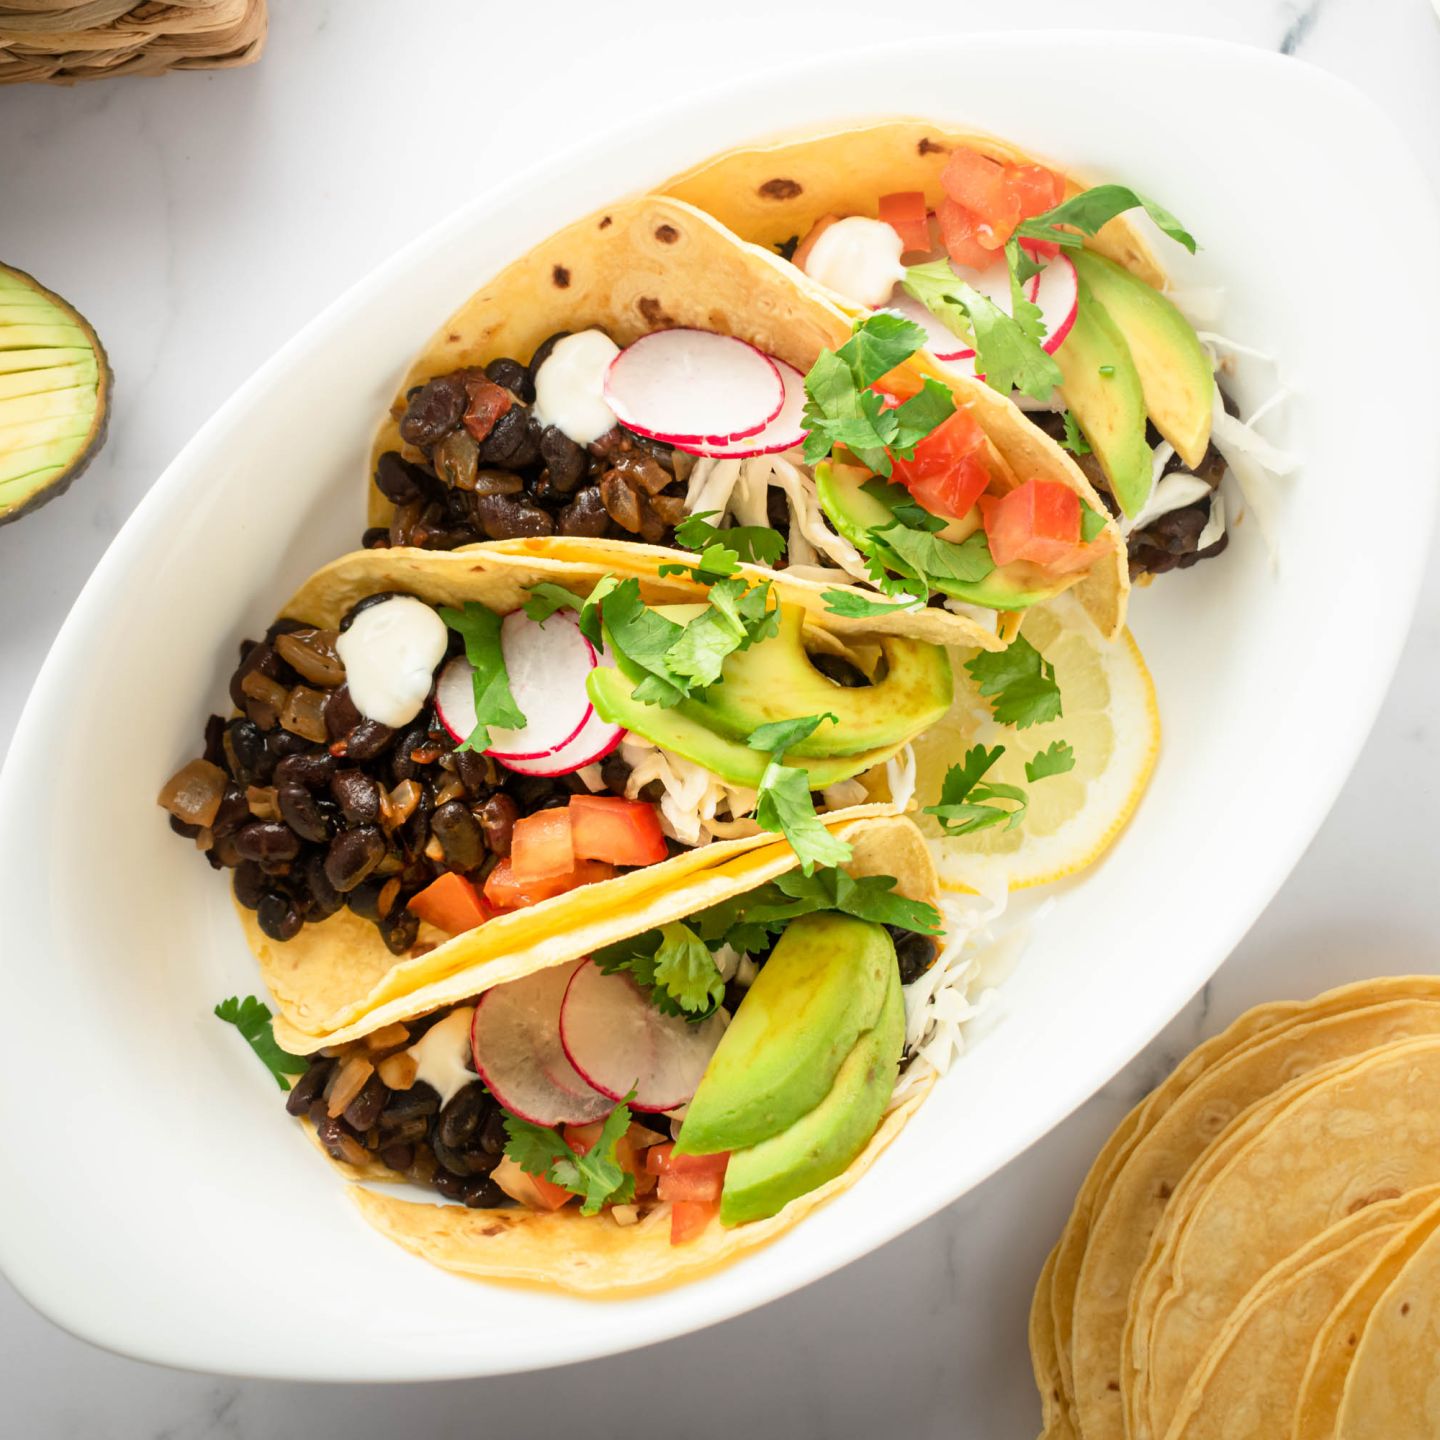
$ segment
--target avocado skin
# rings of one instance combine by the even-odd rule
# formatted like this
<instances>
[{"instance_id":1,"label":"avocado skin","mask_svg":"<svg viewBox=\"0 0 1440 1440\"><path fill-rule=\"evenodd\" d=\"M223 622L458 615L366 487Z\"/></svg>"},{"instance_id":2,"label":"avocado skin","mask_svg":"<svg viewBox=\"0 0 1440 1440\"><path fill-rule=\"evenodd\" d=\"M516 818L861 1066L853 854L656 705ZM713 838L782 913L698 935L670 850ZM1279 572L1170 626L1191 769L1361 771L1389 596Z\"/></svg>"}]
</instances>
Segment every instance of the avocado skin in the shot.
<instances>
[{"instance_id":1,"label":"avocado skin","mask_svg":"<svg viewBox=\"0 0 1440 1440\"><path fill-rule=\"evenodd\" d=\"M1168 298L1122 267L1097 254L1079 250L1072 256L1078 273L1125 338L1138 373L1149 418L1191 470L1202 462L1210 437L1215 377L1210 361L1190 324Z\"/></svg>"},{"instance_id":2,"label":"avocado skin","mask_svg":"<svg viewBox=\"0 0 1440 1440\"><path fill-rule=\"evenodd\" d=\"M728 1164L721 1196L720 1221L730 1227L775 1215L791 1201L815 1189L842 1173L865 1147L879 1125L894 1088L905 1039L905 1009L898 968L892 966L883 1008L875 1026L859 1038L841 1065L828 1095L813 1109L782 1132L750 1148L734 1151Z\"/></svg>"},{"instance_id":3,"label":"avocado skin","mask_svg":"<svg viewBox=\"0 0 1440 1440\"><path fill-rule=\"evenodd\" d=\"M1081 277L1076 318L1071 331L1053 355L1063 374L1061 389L1066 402L1102 468L1116 498L1126 515L1135 515L1148 499L1152 485L1153 455L1146 441L1146 411L1140 376L1121 330ZM1102 375L1100 367L1108 367L1112 373Z\"/></svg>"},{"instance_id":4,"label":"avocado skin","mask_svg":"<svg viewBox=\"0 0 1440 1440\"><path fill-rule=\"evenodd\" d=\"M791 922L747 993L715 1051L688 1108L677 1145L677 1153L702 1154L741 1150L780 1134L817 1107L831 1090L841 1067L861 1036L877 1025L898 967L892 940L882 926L832 912L816 912Z\"/></svg>"},{"instance_id":5,"label":"avocado skin","mask_svg":"<svg viewBox=\"0 0 1440 1440\"><path fill-rule=\"evenodd\" d=\"M106 353L93 328L85 318L62 298L47 289L26 272L0 262L0 303L9 304L16 294L39 298L54 307L64 322L78 327L93 354L97 373L95 419L89 434L68 461L57 466L41 465L0 485L0 525L8 524L37 509L63 494L87 468L107 438L113 377ZM18 480L34 481L36 474L42 475L38 488L18 502L12 502L9 496L19 493Z\"/></svg>"},{"instance_id":6,"label":"avocado skin","mask_svg":"<svg viewBox=\"0 0 1440 1440\"><path fill-rule=\"evenodd\" d=\"M838 532L866 556L871 552L868 530L888 524L893 511L882 499L860 488L871 476L850 466L837 466L825 461L814 469L819 504ZM1019 562L997 568L981 580L971 582L935 580L935 588L942 593L983 608L1011 611L1021 610L1053 597L1073 583L1073 576L1047 582L1034 566Z\"/></svg>"}]
</instances>

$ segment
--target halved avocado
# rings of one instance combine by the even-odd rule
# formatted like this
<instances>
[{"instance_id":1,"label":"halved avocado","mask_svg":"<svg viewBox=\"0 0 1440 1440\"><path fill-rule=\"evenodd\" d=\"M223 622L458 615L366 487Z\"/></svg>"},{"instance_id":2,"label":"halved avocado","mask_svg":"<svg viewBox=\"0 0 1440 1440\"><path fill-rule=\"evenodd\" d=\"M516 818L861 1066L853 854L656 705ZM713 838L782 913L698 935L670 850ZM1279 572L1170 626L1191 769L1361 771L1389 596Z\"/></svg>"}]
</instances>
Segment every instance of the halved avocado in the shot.
<instances>
[{"instance_id":1,"label":"halved avocado","mask_svg":"<svg viewBox=\"0 0 1440 1440\"><path fill-rule=\"evenodd\" d=\"M1146 408L1140 377L1128 346L1118 326L1081 277L1076 318L1069 334L1053 355L1063 375L1061 392L1101 467L1116 498L1126 515L1136 515L1149 497L1152 486L1153 456L1146 440Z\"/></svg>"},{"instance_id":2,"label":"halved avocado","mask_svg":"<svg viewBox=\"0 0 1440 1440\"><path fill-rule=\"evenodd\" d=\"M104 441L112 379L105 353L89 323L72 307L23 272L0 264L0 524L8 523L62 493L85 468Z\"/></svg>"},{"instance_id":3,"label":"halved avocado","mask_svg":"<svg viewBox=\"0 0 1440 1440\"><path fill-rule=\"evenodd\" d=\"M1077 272L1123 335L1140 378L1146 410L1157 430L1174 448L1188 469L1199 467L1209 444L1215 381L1211 362L1189 323L1169 299L1129 271L1097 254L1079 249L1072 254Z\"/></svg>"},{"instance_id":4,"label":"halved avocado","mask_svg":"<svg viewBox=\"0 0 1440 1440\"><path fill-rule=\"evenodd\" d=\"M815 468L816 494L822 509L842 536L867 556L874 550L868 531L891 523L893 508L877 495L862 488L873 476L858 467L823 462ZM1054 579L1029 562L1015 562L996 568L979 581L935 580L937 591L983 608L1007 611L1021 611L1056 595L1074 583L1074 575Z\"/></svg>"}]
</instances>

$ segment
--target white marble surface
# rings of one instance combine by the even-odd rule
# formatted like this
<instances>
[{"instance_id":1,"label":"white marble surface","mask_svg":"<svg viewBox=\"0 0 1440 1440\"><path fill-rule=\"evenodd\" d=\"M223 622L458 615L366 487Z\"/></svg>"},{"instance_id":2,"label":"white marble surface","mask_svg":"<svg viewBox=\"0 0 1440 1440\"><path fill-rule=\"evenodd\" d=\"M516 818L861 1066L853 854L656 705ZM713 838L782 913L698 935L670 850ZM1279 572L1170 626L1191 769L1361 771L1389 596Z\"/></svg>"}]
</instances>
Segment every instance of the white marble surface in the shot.
<instances>
[{"instance_id":1,"label":"white marble surface","mask_svg":"<svg viewBox=\"0 0 1440 1440\"><path fill-rule=\"evenodd\" d=\"M86 311L109 346L119 382L109 447L71 495L0 535L0 745L8 740L35 671L89 569L152 480L211 411L295 329L395 247L452 208L484 174L509 171L577 132L627 118L667 93L703 86L817 46L850 47L874 28L874 3L827 0L820 40L808 5L732 0L712 9L653 0L557 0L527 7L451 0L402 7L377 0L276 0L269 52L259 67L225 74L0 92L0 257L37 273ZM1092 1154L1123 1111L1192 1043L1259 999L1299 995L1366 974L1435 968L1440 961L1440 900L1434 839L1440 820L1440 568L1432 566L1418 619L1382 718L1331 817L1281 894L1216 978L1133 1064L1043 1142L940 1216L851 1268L763 1311L655 1350L560 1372L424 1388L304 1387L169 1373L94 1351L49 1326L0 1284L0 1372L8 1433L47 1437L368 1437L532 1429L606 1437L658 1428L680 1435L1029 1437L1038 1420L1023 1337L1030 1288ZM956 0L907 13L906 34L950 33L989 26L1166 29L1288 50L1357 82L1397 119L1440 181L1440 27L1426 0L1192 0L1183 7L1149 0L1034 0L1020 9ZM1345 214L1343 196L1316 195L1312 244L1332 240L1342 258L1371 240L1396 257L1405 243ZM102 1226L105 1186L78 1169L54 1182L92 1185ZM1344 656L1336 656L1335 704L1345 704ZM1357 488L1382 493L1383 476L1356 476ZM1432 396L1412 416L1433 424Z\"/></svg>"}]
</instances>

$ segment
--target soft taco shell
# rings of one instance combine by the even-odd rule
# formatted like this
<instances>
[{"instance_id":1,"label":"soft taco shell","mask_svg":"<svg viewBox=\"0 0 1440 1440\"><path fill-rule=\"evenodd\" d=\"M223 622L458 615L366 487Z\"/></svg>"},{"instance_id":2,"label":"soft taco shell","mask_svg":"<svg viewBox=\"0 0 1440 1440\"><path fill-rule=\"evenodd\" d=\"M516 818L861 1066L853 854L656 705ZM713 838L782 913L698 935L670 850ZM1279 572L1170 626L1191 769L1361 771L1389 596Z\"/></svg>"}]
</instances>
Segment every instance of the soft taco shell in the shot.
<instances>
[{"instance_id":1,"label":"soft taco shell","mask_svg":"<svg viewBox=\"0 0 1440 1440\"><path fill-rule=\"evenodd\" d=\"M728 1229L714 1222L692 1243L676 1247L669 1244L669 1206L657 1203L632 1226L621 1226L607 1214L586 1218L572 1208L548 1214L517 1209L469 1210L462 1206L418 1203L356 1186L352 1194L363 1215L383 1233L430 1262L468 1277L533 1283L600 1298L654 1288L694 1277L778 1236L815 1207L852 1185L892 1140L929 1091L930 1079L908 1086L904 1098L893 1104L866 1148L843 1174L794 1201L770 1219ZM615 942L738 896L797 868L789 847L772 845L698 874L633 909L610 909L603 920L583 931L569 929L498 966L475 965L373 1014L335 1037L336 1042L357 1038L396 1019L409 1019L470 998L504 981L574 959L603 944ZM900 816L842 821L833 828L853 846L852 860L843 868L856 875L891 874L900 894L937 904L940 889L925 841L913 824ZM339 1166L353 1181L400 1179L375 1161L364 1167ZM289 1033L277 1024L277 1037L285 1044Z\"/></svg>"},{"instance_id":2,"label":"soft taco shell","mask_svg":"<svg viewBox=\"0 0 1440 1440\"><path fill-rule=\"evenodd\" d=\"M807 372L822 350L836 348L850 336L852 319L830 296L772 251L738 240L709 215L678 200L649 196L621 201L558 232L505 270L463 304L438 331L408 371L372 449L370 468L385 450L406 450L397 430L409 389L441 374L506 356L525 361L556 331L600 327L622 346L656 329L689 326L737 336ZM959 405L972 411L989 438L988 458L995 477L1006 488L1036 476L1068 485L1102 516L1108 512L1072 459L1004 398L981 382L950 374L917 358L914 368L947 384ZM1114 637L1123 624L1129 581L1124 546L1112 525L1112 548L1074 588L1103 635ZM937 609L893 616L896 633L920 634L943 628L945 643L1000 648L994 633L966 617ZM394 508L372 483L368 487L371 525L387 525ZM531 541L534 554L567 554L574 541ZM794 580L797 594L832 588ZM609 541L612 552L648 548Z\"/></svg>"},{"instance_id":3,"label":"soft taco shell","mask_svg":"<svg viewBox=\"0 0 1440 1440\"><path fill-rule=\"evenodd\" d=\"M334 1033L382 1006L456 971L493 962L499 978L514 978L504 969L548 937L595 924L601 929L610 914L646 904L651 897L734 857L777 845L775 835L756 829L755 835L715 842L608 881L497 918L474 930L448 940L441 931L423 928L419 939L436 947L416 958L394 957L370 924L346 909L281 944L262 933L253 912L237 906L249 945L277 1004L288 1048L303 1054L327 1044ZM519 607L532 585L547 579L586 594L605 571L602 566L586 570L559 561L481 551L440 553L386 548L352 553L317 571L288 602L281 614L321 626L334 626L358 599L384 591L409 592L431 603L460 605L472 599L504 613ZM642 594L653 603L703 600L703 589L680 577L641 579ZM826 820L890 813L895 807L882 803L832 812Z\"/></svg>"}]
</instances>

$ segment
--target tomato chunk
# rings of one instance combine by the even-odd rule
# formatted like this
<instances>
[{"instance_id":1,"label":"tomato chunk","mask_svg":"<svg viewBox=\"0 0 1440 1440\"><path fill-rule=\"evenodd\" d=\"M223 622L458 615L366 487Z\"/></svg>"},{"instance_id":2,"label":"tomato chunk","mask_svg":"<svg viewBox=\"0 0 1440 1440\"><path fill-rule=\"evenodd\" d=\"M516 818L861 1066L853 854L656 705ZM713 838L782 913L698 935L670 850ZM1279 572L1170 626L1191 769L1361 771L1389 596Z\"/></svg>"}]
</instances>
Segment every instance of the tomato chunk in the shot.
<instances>
[{"instance_id":1,"label":"tomato chunk","mask_svg":"<svg viewBox=\"0 0 1440 1440\"><path fill-rule=\"evenodd\" d=\"M673 1143L664 1143L650 1147L646 1154L646 1168L649 1173L661 1176L673 1174L723 1176L728 1165L729 1151L702 1155L674 1154L675 1147Z\"/></svg>"},{"instance_id":2,"label":"tomato chunk","mask_svg":"<svg viewBox=\"0 0 1440 1440\"><path fill-rule=\"evenodd\" d=\"M993 251L982 245L977 236L978 220L973 212L947 197L938 206L937 215L946 252L955 263L964 267L983 269L994 260Z\"/></svg>"},{"instance_id":3,"label":"tomato chunk","mask_svg":"<svg viewBox=\"0 0 1440 1440\"><path fill-rule=\"evenodd\" d=\"M514 876L521 883L545 881L567 876L574 870L576 858L571 830L571 811L567 808L553 808L539 811L516 821L513 827L510 860Z\"/></svg>"},{"instance_id":4,"label":"tomato chunk","mask_svg":"<svg viewBox=\"0 0 1440 1440\"><path fill-rule=\"evenodd\" d=\"M1064 181L1059 175L1045 167L1037 165L1007 167L1007 184L1018 202L1021 218L1029 218L1057 206L1064 197Z\"/></svg>"},{"instance_id":5,"label":"tomato chunk","mask_svg":"<svg viewBox=\"0 0 1440 1440\"><path fill-rule=\"evenodd\" d=\"M967 409L960 407L943 423L918 443L910 460L892 456L892 479L907 488L918 502L933 514L955 519L964 518L990 483L990 472L985 456L986 432Z\"/></svg>"},{"instance_id":6,"label":"tomato chunk","mask_svg":"<svg viewBox=\"0 0 1440 1440\"><path fill-rule=\"evenodd\" d=\"M649 802L609 796L577 794L571 797L568 810L574 859L595 859L626 867L651 865L667 858L668 851L655 806Z\"/></svg>"},{"instance_id":7,"label":"tomato chunk","mask_svg":"<svg viewBox=\"0 0 1440 1440\"><path fill-rule=\"evenodd\" d=\"M810 254L821 235L842 217L832 214L828 214L819 218L798 245L792 256L793 263L803 270Z\"/></svg>"},{"instance_id":8,"label":"tomato chunk","mask_svg":"<svg viewBox=\"0 0 1440 1440\"><path fill-rule=\"evenodd\" d=\"M487 878L483 890L484 901L497 911L508 911L535 904L581 886L613 878L617 873L613 866L590 860L577 862L571 874L541 881L524 882L515 878L510 857L498 862Z\"/></svg>"},{"instance_id":9,"label":"tomato chunk","mask_svg":"<svg viewBox=\"0 0 1440 1440\"><path fill-rule=\"evenodd\" d=\"M458 873L448 871L410 899L407 907L422 920L453 935L475 928L493 917L493 912L473 883Z\"/></svg>"},{"instance_id":10,"label":"tomato chunk","mask_svg":"<svg viewBox=\"0 0 1440 1440\"><path fill-rule=\"evenodd\" d=\"M510 392L481 375L475 375L464 383L469 403L463 418L465 428L477 442L483 442L489 435L500 418L508 412L514 402Z\"/></svg>"},{"instance_id":11,"label":"tomato chunk","mask_svg":"<svg viewBox=\"0 0 1440 1440\"><path fill-rule=\"evenodd\" d=\"M881 196L878 202L878 218L892 227L901 238L905 252L928 252L931 247L927 207L923 191L895 192Z\"/></svg>"},{"instance_id":12,"label":"tomato chunk","mask_svg":"<svg viewBox=\"0 0 1440 1440\"><path fill-rule=\"evenodd\" d=\"M706 1202L679 1201L673 1204L671 1215L671 1244L683 1244L697 1237L718 1213L718 1201Z\"/></svg>"},{"instance_id":13,"label":"tomato chunk","mask_svg":"<svg viewBox=\"0 0 1440 1440\"><path fill-rule=\"evenodd\" d=\"M1002 497L984 496L980 502L984 525L993 559L998 566L1022 559L1058 573L1068 573L1087 568L1109 548L1109 536L1101 536L1089 544L1081 543L1079 496L1059 483L1031 479Z\"/></svg>"},{"instance_id":14,"label":"tomato chunk","mask_svg":"<svg viewBox=\"0 0 1440 1440\"><path fill-rule=\"evenodd\" d=\"M632 1124L616 1142L615 1153L616 1161L622 1170L634 1176L642 1174L644 1167L641 1158L640 1147L635 1138L635 1132L643 1128ZM566 1124L562 1132L565 1142L576 1155L586 1155L599 1140L604 1122L596 1121L580 1125Z\"/></svg>"},{"instance_id":15,"label":"tomato chunk","mask_svg":"<svg viewBox=\"0 0 1440 1440\"><path fill-rule=\"evenodd\" d=\"M659 1198L663 1201L676 1202L699 1201L718 1201L723 1185L723 1175L678 1173L673 1171L660 1177L658 1188Z\"/></svg>"},{"instance_id":16,"label":"tomato chunk","mask_svg":"<svg viewBox=\"0 0 1440 1440\"><path fill-rule=\"evenodd\" d=\"M542 1175L533 1175L529 1177L533 1185L538 1208L552 1211L560 1209L575 1197L572 1192L550 1181Z\"/></svg>"},{"instance_id":17,"label":"tomato chunk","mask_svg":"<svg viewBox=\"0 0 1440 1440\"><path fill-rule=\"evenodd\" d=\"M983 265L1010 239L1021 219L1029 218L1053 207L1063 198L1064 182L1061 176L1039 165L1006 165L962 147L952 152L941 174L941 183L953 210L943 202L938 213L950 257L963 265Z\"/></svg>"},{"instance_id":18,"label":"tomato chunk","mask_svg":"<svg viewBox=\"0 0 1440 1440\"><path fill-rule=\"evenodd\" d=\"M989 218L1003 213L1013 201L1006 179L1006 166L963 145L952 151L940 175L940 182L947 196L980 218Z\"/></svg>"}]
</instances>

